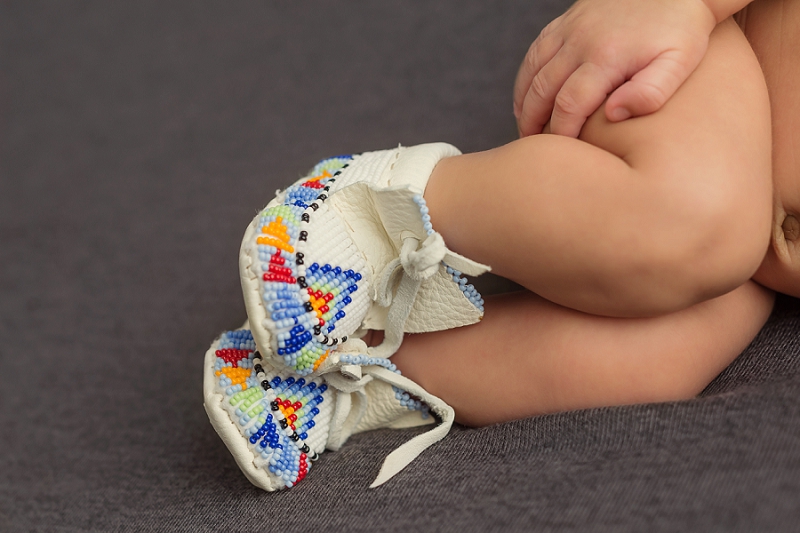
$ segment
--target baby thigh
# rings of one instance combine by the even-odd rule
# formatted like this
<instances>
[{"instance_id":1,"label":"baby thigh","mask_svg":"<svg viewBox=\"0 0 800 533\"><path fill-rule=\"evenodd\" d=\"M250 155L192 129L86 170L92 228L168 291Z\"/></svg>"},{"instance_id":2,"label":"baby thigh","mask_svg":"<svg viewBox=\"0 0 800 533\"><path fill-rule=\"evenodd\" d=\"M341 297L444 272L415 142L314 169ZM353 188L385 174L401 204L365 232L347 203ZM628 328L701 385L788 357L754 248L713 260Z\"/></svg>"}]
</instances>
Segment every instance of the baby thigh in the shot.
<instances>
[{"instance_id":1,"label":"baby thigh","mask_svg":"<svg viewBox=\"0 0 800 533\"><path fill-rule=\"evenodd\" d=\"M774 294L751 281L729 293L672 314L650 318L615 318L590 315L554 304L527 291L487 299L485 320L476 325L439 332L409 335L393 360L404 374L453 406L457 421L466 425L479 426L547 413L594 407L687 399L696 395L746 348L770 315Z\"/></svg>"}]
</instances>

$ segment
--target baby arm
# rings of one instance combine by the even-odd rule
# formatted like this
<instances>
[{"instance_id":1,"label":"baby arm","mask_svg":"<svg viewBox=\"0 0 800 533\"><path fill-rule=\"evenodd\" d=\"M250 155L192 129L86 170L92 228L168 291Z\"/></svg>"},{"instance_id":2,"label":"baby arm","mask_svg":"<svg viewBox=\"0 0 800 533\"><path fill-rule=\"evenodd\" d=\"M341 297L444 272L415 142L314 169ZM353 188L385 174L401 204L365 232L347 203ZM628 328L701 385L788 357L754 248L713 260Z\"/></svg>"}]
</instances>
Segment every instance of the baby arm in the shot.
<instances>
[{"instance_id":1,"label":"baby arm","mask_svg":"<svg viewBox=\"0 0 800 533\"><path fill-rule=\"evenodd\" d=\"M715 25L747 5L750 0L579 0L568 11L545 28L531 46L519 70L514 90L514 111L521 136L540 133L549 121L551 133L577 137L585 120L601 106L606 97L605 111L608 121L618 121L651 113L661 108L697 66L705 53L709 36Z\"/></svg>"}]
</instances>

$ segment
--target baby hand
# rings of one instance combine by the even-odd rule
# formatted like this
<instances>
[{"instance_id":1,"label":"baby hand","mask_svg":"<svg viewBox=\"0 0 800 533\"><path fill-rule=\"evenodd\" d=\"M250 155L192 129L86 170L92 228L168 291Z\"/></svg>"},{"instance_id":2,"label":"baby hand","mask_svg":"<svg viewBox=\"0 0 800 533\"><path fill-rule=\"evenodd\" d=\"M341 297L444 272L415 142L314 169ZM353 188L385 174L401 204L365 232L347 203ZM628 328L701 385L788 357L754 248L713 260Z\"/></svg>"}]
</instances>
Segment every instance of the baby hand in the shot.
<instances>
[{"instance_id":1,"label":"baby hand","mask_svg":"<svg viewBox=\"0 0 800 533\"><path fill-rule=\"evenodd\" d=\"M514 92L514 111L521 136L540 133L549 120L551 133L577 137L587 117L600 107L608 95L605 111L608 120L615 122L656 111L668 100L697 66L706 52L709 36L717 22L713 13L702 0L579 0L566 13L549 24L530 47L517 75Z\"/></svg>"}]
</instances>

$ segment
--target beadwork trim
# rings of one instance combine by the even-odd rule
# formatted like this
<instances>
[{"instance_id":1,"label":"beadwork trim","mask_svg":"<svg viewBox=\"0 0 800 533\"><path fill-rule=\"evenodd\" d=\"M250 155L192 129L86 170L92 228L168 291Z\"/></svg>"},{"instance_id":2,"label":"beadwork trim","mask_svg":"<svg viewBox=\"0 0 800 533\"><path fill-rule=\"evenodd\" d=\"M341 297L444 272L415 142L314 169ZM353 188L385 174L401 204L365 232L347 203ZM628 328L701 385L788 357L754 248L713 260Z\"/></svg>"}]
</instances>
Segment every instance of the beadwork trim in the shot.
<instances>
[{"instance_id":1,"label":"beadwork trim","mask_svg":"<svg viewBox=\"0 0 800 533\"><path fill-rule=\"evenodd\" d=\"M265 363L256 349L252 335L247 329L224 333L217 347L214 371L219 378L218 386L225 394L229 412L249 442L259 462L289 488L304 478L318 454L308 441L309 436L316 424L315 419L320 412L319 406L324 400L328 386L321 382L290 376L282 378L278 373L264 368Z\"/></svg>"},{"instance_id":2,"label":"beadwork trim","mask_svg":"<svg viewBox=\"0 0 800 533\"><path fill-rule=\"evenodd\" d=\"M388 358L370 357L364 354L352 355L345 354L340 357L340 361L346 364L365 365L375 365L384 367L398 374L402 373Z\"/></svg>"},{"instance_id":3,"label":"beadwork trim","mask_svg":"<svg viewBox=\"0 0 800 533\"><path fill-rule=\"evenodd\" d=\"M340 156L320 161L312 171L310 177L286 189L282 204L263 210L259 219L262 235L255 238L262 264L262 296L271 324L276 344L277 355L282 357L285 364L304 376L316 370L338 344L347 340L347 335L335 336L336 324L351 313L355 316L365 313L368 301L354 302L354 293L359 290L362 274L358 271L366 268L358 254L346 253L344 259L352 264L352 268L316 263L307 266L309 230L312 220L328 198L329 190L343 170L347 168L353 156Z\"/></svg>"},{"instance_id":4,"label":"beadwork trim","mask_svg":"<svg viewBox=\"0 0 800 533\"><path fill-rule=\"evenodd\" d=\"M254 453L256 466L267 470L288 489L303 479L326 445L328 427L324 420L321 426L317 423L328 389L323 377L310 380L275 371L256 349L255 342L249 329L224 332L215 348L214 374L218 377L217 386L224 395L223 405ZM395 397L401 406L411 411L419 411L423 420L431 416L428 405L396 386L391 386ZM388 359L346 354L342 356L342 363L381 366L397 374L402 374Z\"/></svg>"},{"instance_id":5,"label":"beadwork trim","mask_svg":"<svg viewBox=\"0 0 800 533\"><path fill-rule=\"evenodd\" d=\"M427 419L430 415L430 411L429 406L420 400L413 397L403 390L395 386L391 386L395 394L395 398L399 401L401 405L412 411L420 411L423 419Z\"/></svg>"},{"instance_id":6,"label":"beadwork trim","mask_svg":"<svg viewBox=\"0 0 800 533\"><path fill-rule=\"evenodd\" d=\"M482 313L484 312L484 301L479 293L473 285L467 283L467 279L463 277L462 273L452 268L445 264L446 268L447 274L451 276L453 281L459 285L459 288L467 299ZM413 201L418 205L423 223L423 227L428 235L432 235L434 231L432 226L428 208L425 200L422 195L414 195Z\"/></svg>"},{"instance_id":7,"label":"beadwork trim","mask_svg":"<svg viewBox=\"0 0 800 533\"><path fill-rule=\"evenodd\" d=\"M453 281L458 284L459 288L467 299L482 313L484 312L484 301L477 289L471 284L467 283L467 279L461 272L446 265L446 272L451 276Z\"/></svg>"},{"instance_id":8,"label":"beadwork trim","mask_svg":"<svg viewBox=\"0 0 800 533\"><path fill-rule=\"evenodd\" d=\"M344 364L369 365L374 365L383 367L399 375L403 374L389 359L383 358L370 357L364 354L357 355L342 355L340 359ZM396 398L401 405L411 410L416 410L420 411L423 419L427 419L429 415L429 407L423 402L410 396L407 392L395 386L392 386Z\"/></svg>"},{"instance_id":9,"label":"beadwork trim","mask_svg":"<svg viewBox=\"0 0 800 533\"><path fill-rule=\"evenodd\" d=\"M425 199L422 195L415 195L412 200L418 205L423 223L423 226L425 230L427 235L432 235L434 232L432 225L428 207L427 207Z\"/></svg>"}]
</instances>

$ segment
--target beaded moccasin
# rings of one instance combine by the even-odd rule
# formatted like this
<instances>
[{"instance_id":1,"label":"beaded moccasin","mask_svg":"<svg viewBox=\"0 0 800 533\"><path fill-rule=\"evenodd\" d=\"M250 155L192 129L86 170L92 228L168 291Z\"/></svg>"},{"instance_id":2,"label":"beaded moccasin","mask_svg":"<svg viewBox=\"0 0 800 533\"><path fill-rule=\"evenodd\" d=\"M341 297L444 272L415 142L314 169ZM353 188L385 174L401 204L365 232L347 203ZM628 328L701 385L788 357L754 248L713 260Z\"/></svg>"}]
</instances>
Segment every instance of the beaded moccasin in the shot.
<instances>
[{"instance_id":1,"label":"beaded moccasin","mask_svg":"<svg viewBox=\"0 0 800 533\"><path fill-rule=\"evenodd\" d=\"M439 440L449 431L454 410L400 374L388 360L349 355L344 356L358 372L358 376L345 376L338 372L312 377L302 377L284 368L276 368L256 350L252 334L248 329L225 332L212 345L205 356L204 403L211 422L231 452L240 468L254 485L268 491L291 487L305 477L312 464L324 449L337 450L352 434L382 427L400 428L417 426L432 422L431 411L443 422L431 431L417 436L390 454L372 486L377 486L391 478L431 444ZM352 341L350 348L365 347L361 341Z\"/></svg>"},{"instance_id":2,"label":"beaded moccasin","mask_svg":"<svg viewBox=\"0 0 800 533\"><path fill-rule=\"evenodd\" d=\"M283 365L301 375L328 371L339 362L337 345L370 329L385 331L385 343L368 351L369 357L389 357L399 348L404 332L421 332L448 329L474 323L483 317L483 299L461 274L478 275L490 269L448 250L441 236L432 227L423 195L429 176L440 159L461 153L449 144L437 143L326 159L316 165L309 175L280 193L255 218L245 233L240 254L240 272L248 316L255 341L262 353L276 355L275 366Z\"/></svg>"},{"instance_id":3,"label":"beaded moccasin","mask_svg":"<svg viewBox=\"0 0 800 533\"><path fill-rule=\"evenodd\" d=\"M388 358L398 350L405 332L435 331L475 323L483 317L483 300L461 274L478 275L489 269L447 249L440 234L433 229L423 195L430 174L440 159L461 153L450 145L440 143L325 159L314 167L311 173L283 191L257 215L245 233L240 254L240 273L250 328L224 334L207 352L205 367L205 404L210 418L250 481L267 490L291 486L304 476L316 454L326 449L336 450L354 433L382 427L409 427L432 422L428 412L435 414L442 424L408 442L390 454L373 486L382 484L450 430L454 410L400 374ZM383 344L368 348L360 338L369 329L384 330Z\"/></svg>"}]
</instances>

